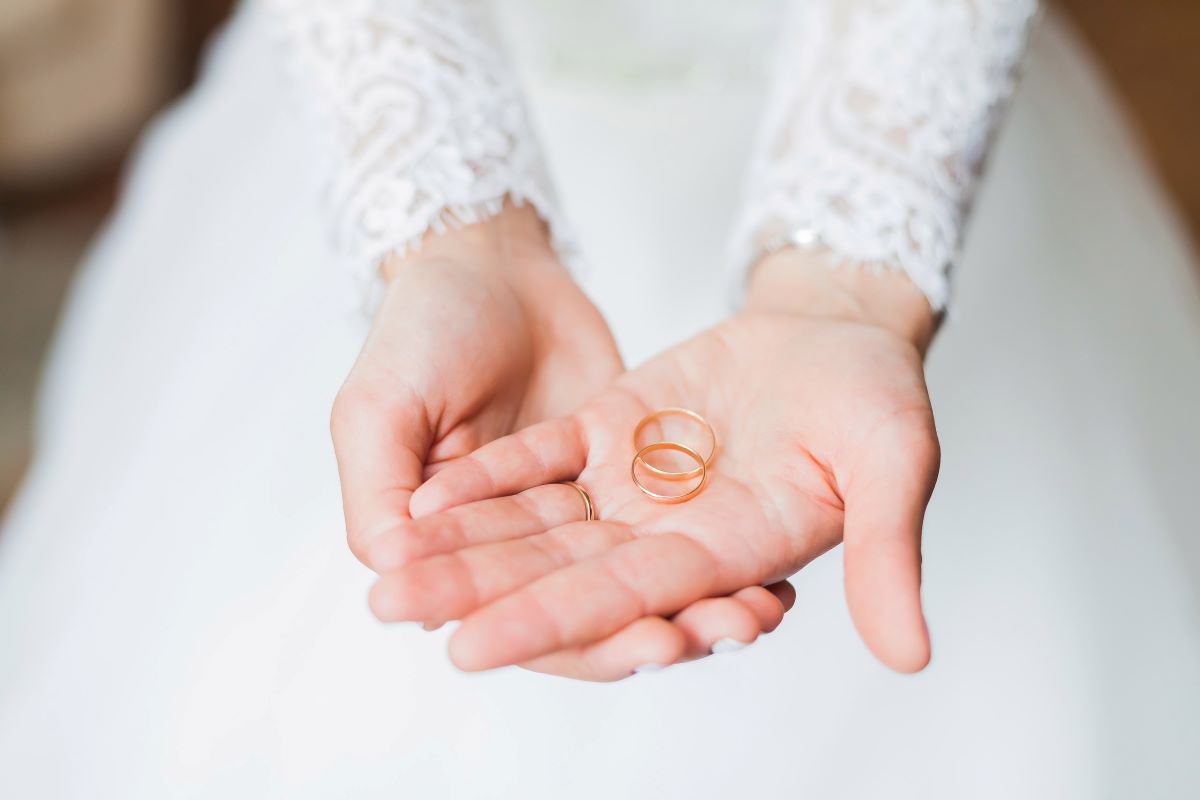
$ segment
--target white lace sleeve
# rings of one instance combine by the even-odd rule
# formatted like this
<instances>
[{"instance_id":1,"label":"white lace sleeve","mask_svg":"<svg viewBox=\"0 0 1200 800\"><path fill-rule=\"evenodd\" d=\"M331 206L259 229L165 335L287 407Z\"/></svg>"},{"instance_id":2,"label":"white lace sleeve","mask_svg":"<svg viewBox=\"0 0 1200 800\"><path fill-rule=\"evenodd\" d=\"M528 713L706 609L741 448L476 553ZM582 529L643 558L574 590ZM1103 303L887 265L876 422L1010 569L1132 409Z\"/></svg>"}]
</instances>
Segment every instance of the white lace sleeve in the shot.
<instances>
[{"instance_id":1,"label":"white lace sleeve","mask_svg":"<svg viewBox=\"0 0 1200 800\"><path fill-rule=\"evenodd\" d=\"M473 223L497 214L506 198L533 204L550 226L558 245L566 244L555 198L513 69L498 39L486 0L267 0L298 78L298 88L332 139L326 174L332 232L338 248L372 271L382 255L418 246L425 233Z\"/></svg>"},{"instance_id":2,"label":"white lace sleeve","mask_svg":"<svg viewBox=\"0 0 1200 800\"><path fill-rule=\"evenodd\" d=\"M734 262L742 271L767 251L791 245L830 253L836 262L902 268L939 311L946 305L949 266L957 254L964 221L991 135L1001 117L1037 6L1036 0L797 0L780 42L776 77L756 154L751 162L745 207L734 235Z\"/></svg>"}]
</instances>

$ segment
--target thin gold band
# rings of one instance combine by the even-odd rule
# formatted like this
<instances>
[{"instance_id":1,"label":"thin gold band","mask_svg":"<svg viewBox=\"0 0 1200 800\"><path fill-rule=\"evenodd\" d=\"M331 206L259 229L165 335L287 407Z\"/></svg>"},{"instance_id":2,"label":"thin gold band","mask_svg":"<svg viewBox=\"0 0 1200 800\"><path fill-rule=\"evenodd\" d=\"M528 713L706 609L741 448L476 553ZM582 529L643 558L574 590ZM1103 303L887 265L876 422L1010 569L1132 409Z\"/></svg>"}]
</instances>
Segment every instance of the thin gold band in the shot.
<instances>
[{"instance_id":1,"label":"thin gold band","mask_svg":"<svg viewBox=\"0 0 1200 800\"><path fill-rule=\"evenodd\" d=\"M633 458L630 474L634 483L641 492L655 502L670 504L682 503L697 495L705 486L707 478L707 468L703 458L698 452L687 446L676 442L656 442L641 448ZM637 467L640 461L645 468L650 466L644 459L645 455L662 450L671 450L685 454L694 460L699 464L698 473L700 479L696 486L685 493L680 495L664 495L653 491L644 486L639 479ZM680 473L671 473L676 475Z\"/></svg>"},{"instance_id":2,"label":"thin gold band","mask_svg":"<svg viewBox=\"0 0 1200 800\"><path fill-rule=\"evenodd\" d=\"M594 511L594 505L590 494L579 484L575 482L569 481L563 484L574 488L579 494L584 502L585 512L585 521L593 521L596 519Z\"/></svg>"},{"instance_id":3,"label":"thin gold band","mask_svg":"<svg viewBox=\"0 0 1200 800\"><path fill-rule=\"evenodd\" d=\"M681 416L696 422L707 432L710 445L707 457L700 458L700 467L684 472L678 472L661 469L643 460L643 465L650 474L669 480L688 480L702 475L712 462L717 450L717 439L714 428L702 415L684 408L672 407L656 411L643 418L636 427L633 434L634 447L639 448L638 440L641 433L650 423L666 416Z\"/></svg>"}]
</instances>

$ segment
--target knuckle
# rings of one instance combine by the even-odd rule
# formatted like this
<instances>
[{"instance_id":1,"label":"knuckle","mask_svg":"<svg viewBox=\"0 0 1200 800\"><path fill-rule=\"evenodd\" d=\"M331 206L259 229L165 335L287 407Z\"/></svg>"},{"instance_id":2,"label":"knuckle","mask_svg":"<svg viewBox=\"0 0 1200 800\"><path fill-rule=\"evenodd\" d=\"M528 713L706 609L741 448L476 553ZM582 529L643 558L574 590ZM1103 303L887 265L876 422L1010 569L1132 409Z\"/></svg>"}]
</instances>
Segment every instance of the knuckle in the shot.
<instances>
[{"instance_id":1,"label":"knuckle","mask_svg":"<svg viewBox=\"0 0 1200 800\"><path fill-rule=\"evenodd\" d=\"M915 473L921 477L933 480L939 472L941 460L941 449L932 418L927 409L921 409L919 413L911 413L898 416L887 425L881 428L872 444L876 451L897 454L910 464Z\"/></svg>"},{"instance_id":2,"label":"knuckle","mask_svg":"<svg viewBox=\"0 0 1200 800\"><path fill-rule=\"evenodd\" d=\"M412 606L408 582L395 577L387 577L377 581L369 592L368 599L369 608L374 616L381 621L386 622L406 621L410 619Z\"/></svg>"},{"instance_id":3,"label":"knuckle","mask_svg":"<svg viewBox=\"0 0 1200 800\"><path fill-rule=\"evenodd\" d=\"M330 431L335 439L347 431L352 420L356 414L360 412L363 404L360 393L354 385L348 382L338 391L332 404L330 414Z\"/></svg>"},{"instance_id":4,"label":"knuckle","mask_svg":"<svg viewBox=\"0 0 1200 800\"><path fill-rule=\"evenodd\" d=\"M400 531L380 536L363 547L366 563L374 570L381 573L396 570L411 564L420 559L423 555L420 549L420 542L409 531Z\"/></svg>"},{"instance_id":5,"label":"knuckle","mask_svg":"<svg viewBox=\"0 0 1200 800\"><path fill-rule=\"evenodd\" d=\"M915 464L922 476L930 480L935 480L940 470L941 458L941 446L935 432L930 428L915 436L910 448Z\"/></svg>"},{"instance_id":6,"label":"knuckle","mask_svg":"<svg viewBox=\"0 0 1200 800\"><path fill-rule=\"evenodd\" d=\"M396 615L397 609L394 595L388 582L380 580L373 585L368 594L368 604L371 612L379 621L387 622L399 619Z\"/></svg>"},{"instance_id":7,"label":"knuckle","mask_svg":"<svg viewBox=\"0 0 1200 800\"><path fill-rule=\"evenodd\" d=\"M366 532L361 525L348 524L346 538L347 544L353 555L366 566L373 569L368 537Z\"/></svg>"}]
</instances>

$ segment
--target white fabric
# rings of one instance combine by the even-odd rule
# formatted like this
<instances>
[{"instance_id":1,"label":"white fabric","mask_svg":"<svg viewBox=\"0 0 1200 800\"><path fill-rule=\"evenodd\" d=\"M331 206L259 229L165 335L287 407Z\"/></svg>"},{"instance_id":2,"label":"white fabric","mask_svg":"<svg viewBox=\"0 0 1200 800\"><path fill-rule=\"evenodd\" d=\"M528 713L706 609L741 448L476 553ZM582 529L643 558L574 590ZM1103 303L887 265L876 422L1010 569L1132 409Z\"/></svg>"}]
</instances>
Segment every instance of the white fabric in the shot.
<instances>
[{"instance_id":1,"label":"white fabric","mask_svg":"<svg viewBox=\"0 0 1200 800\"><path fill-rule=\"evenodd\" d=\"M1037 4L1036 0L798 0L780 39L779 61L763 134L752 164L745 208L733 245L734 264L744 269L762 251L784 243L830 251L835 262L903 268L938 311L947 303L947 274L958 249L965 217L993 131L1001 120Z\"/></svg>"},{"instance_id":2,"label":"white fabric","mask_svg":"<svg viewBox=\"0 0 1200 800\"><path fill-rule=\"evenodd\" d=\"M939 311L947 302L947 278L984 156L1010 91L1037 0L796 0L776 44L779 52L772 92L732 248L732 265L743 271L765 250L787 244L830 250L838 263L903 268ZM389 250L405 251L429 231L481 220L498 212L506 196L533 202L550 223L562 250L570 246L511 65L491 24L488 0L270 0L289 55L297 66L297 93L337 129L327 169L336 240L368 270ZM673 48L663 35L695 12L674 5L674 17L623 7L625 18L652 23L625 26L619 33L651 30L659 41L641 49L674 55L676 62L696 65L698 48ZM568 1L556 13L578 23L605 15ZM726 6L698 16L705 20L746 19Z\"/></svg>"},{"instance_id":3,"label":"white fabric","mask_svg":"<svg viewBox=\"0 0 1200 800\"><path fill-rule=\"evenodd\" d=\"M1198 264L1085 57L1056 23L1043 28L979 202L958 279L956 310L930 357L929 374L944 450L943 476L930 508L925 541L926 597L936 652L929 671L912 679L888 674L860 646L845 611L836 553L798 574L799 603L780 630L742 652L608 686L583 685L512 670L467 677L444 659L444 633L374 624L364 605L370 577L346 551L327 425L329 404L361 341L363 321L332 296L355 293L322 232L323 207L310 191L321 143L296 119L261 9L248 7L234 25L197 91L147 136L118 214L76 284L44 388L36 464L0 535L0 795L45 798L680 798L1193 798L1200 783L1197 604L1195 453L1200 452L1200 302L1193 275ZM740 66L724 81L663 78L650 87L625 78L548 70L529 4L511 0L498 20L511 35L552 169L593 270L587 285L635 362L724 314L720 250L764 93Z\"/></svg>"},{"instance_id":4,"label":"white fabric","mask_svg":"<svg viewBox=\"0 0 1200 800\"><path fill-rule=\"evenodd\" d=\"M487 0L270 0L269 4L297 82L292 90L330 137L324 163L332 237L369 275L384 254L417 246L425 233L480 221L499 212L506 198L534 204L553 229L560 249L569 248L537 141L529 126L521 94L508 59L494 31Z\"/></svg>"}]
</instances>

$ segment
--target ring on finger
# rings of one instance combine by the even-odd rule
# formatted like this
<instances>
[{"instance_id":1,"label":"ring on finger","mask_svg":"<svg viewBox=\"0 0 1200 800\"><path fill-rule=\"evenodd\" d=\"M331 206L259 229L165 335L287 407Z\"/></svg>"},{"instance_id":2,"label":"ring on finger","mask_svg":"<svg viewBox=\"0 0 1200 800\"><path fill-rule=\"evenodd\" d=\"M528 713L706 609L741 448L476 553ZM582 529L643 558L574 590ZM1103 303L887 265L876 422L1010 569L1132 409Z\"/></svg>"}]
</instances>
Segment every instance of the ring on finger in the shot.
<instances>
[{"instance_id":1,"label":"ring on finger","mask_svg":"<svg viewBox=\"0 0 1200 800\"><path fill-rule=\"evenodd\" d=\"M578 492L584 503L585 515L585 521L593 521L596 519L593 501L589 493L579 483L572 481L568 481L563 484L572 487Z\"/></svg>"}]
</instances>

